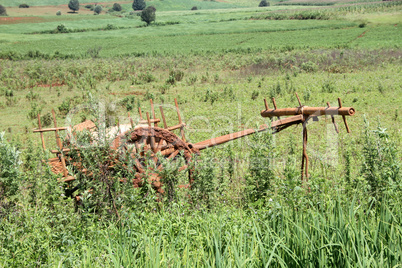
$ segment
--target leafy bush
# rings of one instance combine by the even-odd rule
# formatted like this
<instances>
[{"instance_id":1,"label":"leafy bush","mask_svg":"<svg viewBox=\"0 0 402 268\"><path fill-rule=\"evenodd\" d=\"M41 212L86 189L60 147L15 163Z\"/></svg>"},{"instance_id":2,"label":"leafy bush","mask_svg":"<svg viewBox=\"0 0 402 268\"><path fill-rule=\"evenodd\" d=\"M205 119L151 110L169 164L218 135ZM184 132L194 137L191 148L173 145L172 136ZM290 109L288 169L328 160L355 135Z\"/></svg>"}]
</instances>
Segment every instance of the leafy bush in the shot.
<instances>
[{"instance_id":1,"label":"leafy bush","mask_svg":"<svg viewBox=\"0 0 402 268\"><path fill-rule=\"evenodd\" d=\"M184 72L180 70L171 70L169 73L169 79L167 80L171 80L170 84L175 84L176 80L178 82L182 80L184 76Z\"/></svg>"},{"instance_id":2,"label":"leafy bush","mask_svg":"<svg viewBox=\"0 0 402 268\"><path fill-rule=\"evenodd\" d=\"M251 151L249 161L249 174L246 178L247 188L246 194L248 199L252 204L260 206L269 200L266 198L268 197L275 177L272 167L272 161L274 157L274 148L272 134L270 131L264 131L252 135L250 139L252 143L251 146L252 150Z\"/></svg>"},{"instance_id":3,"label":"leafy bush","mask_svg":"<svg viewBox=\"0 0 402 268\"><path fill-rule=\"evenodd\" d=\"M152 6L150 6L148 7L142 11L140 16L142 21L146 22L147 26L152 22L156 21L155 20L155 13L156 9Z\"/></svg>"},{"instance_id":4,"label":"leafy bush","mask_svg":"<svg viewBox=\"0 0 402 268\"><path fill-rule=\"evenodd\" d=\"M368 191L370 195L378 200L382 198L385 192L392 193L391 189L395 186L400 188L400 176L401 164L398 157L396 145L389 140L389 135L386 131L386 129L379 126L374 130L370 130L368 121L365 118L365 124L363 140L363 161L361 169L361 174L368 185Z\"/></svg>"},{"instance_id":5,"label":"leafy bush","mask_svg":"<svg viewBox=\"0 0 402 268\"><path fill-rule=\"evenodd\" d=\"M20 153L16 148L10 145L4 137L5 133L0 131L0 200L4 199L5 197L9 197L15 194L18 189L19 183L18 181L20 173L19 171L19 167L22 162L21 162L19 157Z\"/></svg>"},{"instance_id":6,"label":"leafy bush","mask_svg":"<svg viewBox=\"0 0 402 268\"><path fill-rule=\"evenodd\" d=\"M112 9L115 11L122 11L122 8L120 4L118 3L114 3Z\"/></svg>"},{"instance_id":7,"label":"leafy bush","mask_svg":"<svg viewBox=\"0 0 402 268\"><path fill-rule=\"evenodd\" d=\"M257 99L259 95L259 91L258 90L254 90L252 93L251 98L253 100Z\"/></svg>"},{"instance_id":8,"label":"leafy bush","mask_svg":"<svg viewBox=\"0 0 402 268\"><path fill-rule=\"evenodd\" d=\"M134 0L132 6L133 10L135 11L140 10L144 10L146 6L145 0Z\"/></svg>"},{"instance_id":9,"label":"leafy bush","mask_svg":"<svg viewBox=\"0 0 402 268\"><path fill-rule=\"evenodd\" d=\"M122 100L120 102L121 105L125 106L127 111L132 111L135 106L135 97L133 96L129 96L127 97L126 97Z\"/></svg>"},{"instance_id":10,"label":"leafy bush","mask_svg":"<svg viewBox=\"0 0 402 268\"><path fill-rule=\"evenodd\" d=\"M79 9L79 1L77 0L70 0L68 4L69 9L73 11L74 12L78 11Z\"/></svg>"},{"instance_id":11,"label":"leafy bush","mask_svg":"<svg viewBox=\"0 0 402 268\"><path fill-rule=\"evenodd\" d=\"M94 8L94 14L97 15L101 13L102 11L102 6L98 5Z\"/></svg>"},{"instance_id":12,"label":"leafy bush","mask_svg":"<svg viewBox=\"0 0 402 268\"><path fill-rule=\"evenodd\" d=\"M68 33L69 31L65 26L64 24L61 24L57 26L54 32L57 33Z\"/></svg>"},{"instance_id":13,"label":"leafy bush","mask_svg":"<svg viewBox=\"0 0 402 268\"><path fill-rule=\"evenodd\" d=\"M62 14L60 10L56 12L56 15L59 16Z\"/></svg>"},{"instance_id":14,"label":"leafy bush","mask_svg":"<svg viewBox=\"0 0 402 268\"><path fill-rule=\"evenodd\" d=\"M7 16L6 8L4 6L0 5L0 16Z\"/></svg>"},{"instance_id":15,"label":"leafy bush","mask_svg":"<svg viewBox=\"0 0 402 268\"><path fill-rule=\"evenodd\" d=\"M270 3L265 0L263 0L259 3L259 7L265 7L270 6Z\"/></svg>"},{"instance_id":16,"label":"leafy bush","mask_svg":"<svg viewBox=\"0 0 402 268\"><path fill-rule=\"evenodd\" d=\"M196 6L194 6L190 9L193 10L198 10L198 7Z\"/></svg>"},{"instance_id":17,"label":"leafy bush","mask_svg":"<svg viewBox=\"0 0 402 268\"><path fill-rule=\"evenodd\" d=\"M28 119L32 119L30 120L36 119L38 114L41 112L42 108L42 107L37 104L39 103L34 102L32 103L31 104L31 109L28 113Z\"/></svg>"},{"instance_id":18,"label":"leafy bush","mask_svg":"<svg viewBox=\"0 0 402 268\"><path fill-rule=\"evenodd\" d=\"M45 114L40 117L41 121L42 128L43 127L47 127L51 125L53 120L53 118L50 112L49 112Z\"/></svg>"},{"instance_id":19,"label":"leafy bush","mask_svg":"<svg viewBox=\"0 0 402 268\"><path fill-rule=\"evenodd\" d=\"M92 4L88 4L86 5L85 6L86 9L90 9L92 12L94 7Z\"/></svg>"},{"instance_id":20,"label":"leafy bush","mask_svg":"<svg viewBox=\"0 0 402 268\"><path fill-rule=\"evenodd\" d=\"M31 7L27 4L21 4L20 3L19 8L28 8Z\"/></svg>"},{"instance_id":21,"label":"leafy bush","mask_svg":"<svg viewBox=\"0 0 402 268\"><path fill-rule=\"evenodd\" d=\"M67 115L70 110L71 104L71 99L69 98L65 98L67 99L64 99L62 103L58 106L58 109L61 115Z\"/></svg>"}]
</instances>

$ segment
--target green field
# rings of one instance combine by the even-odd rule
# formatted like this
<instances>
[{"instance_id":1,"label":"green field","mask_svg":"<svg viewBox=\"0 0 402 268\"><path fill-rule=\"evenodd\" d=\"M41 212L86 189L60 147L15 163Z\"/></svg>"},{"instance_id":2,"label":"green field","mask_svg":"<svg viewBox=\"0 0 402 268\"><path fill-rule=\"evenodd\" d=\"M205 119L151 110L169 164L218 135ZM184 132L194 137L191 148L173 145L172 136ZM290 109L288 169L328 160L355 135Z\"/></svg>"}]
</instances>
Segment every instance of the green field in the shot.
<instances>
[{"instance_id":1,"label":"green field","mask_svg":"<svg viewBox=\"0 0 402 268\"><path fill-rule=\"evenodd\" d=\"M259 1L231 0L226 1L166 0L145 2L156 7L156 21L147 27L131 9L131 2L121 2L124 11L106 13L115 1L103 1L104 11L96 17L83 6L91 1L82 1L78 14L67 13L66 1L23 1L33 7L19 10L17 1L2 0L9 16L0 16L0 267L400 267L402 260L402 150L401 118L402 92L402 1L273 1L269 7L258 8ZM259 115L266 100L275 97L278 108L299 106L295 93L300 96L302 104L309 106L338 106L337 97L341 98L344 107L355 107L356 115L346 118L352 133L347 133L341 116L334 117L341 133L336 133L330 117L321 116L318 122L310 120L308 126L309 179L301 182L302 126L292 127L274 135L264 132L202 151L188 167L195 181L191 189L180 189L175 186L187 183L187 174L171 163L182 164L182 154L160 171L150 168L143 176L145 187L133 188L131 181L136 176L131 158L122 157L110 167L110 156L116 153L100 141L95 147L82 148L78 156L72 153L67 157L78 157L86 172L74 164L68 170L77 180L66 183L59 182L60 174L54 174L44 160L54 156L49 152L57 148L53 132L45 133L46 151L42 150L40 135L31 131L38 126L36 114L40 113L43 127L53 127L51 109L55 109L58 126L74 125L88 119L110 127L130 123L127 112L137 123L139 106L144 114L150 111L150 97L156 105L156 116L160 117L158 105L163 105L168 126L178 125L174 99L179 103L187 142L193 143L270 123ZM163 182L164 195L157 194L147 181L151 178L156 171ZM54 15L60 9L62 16Z\"/></svg>"}]
</instances>

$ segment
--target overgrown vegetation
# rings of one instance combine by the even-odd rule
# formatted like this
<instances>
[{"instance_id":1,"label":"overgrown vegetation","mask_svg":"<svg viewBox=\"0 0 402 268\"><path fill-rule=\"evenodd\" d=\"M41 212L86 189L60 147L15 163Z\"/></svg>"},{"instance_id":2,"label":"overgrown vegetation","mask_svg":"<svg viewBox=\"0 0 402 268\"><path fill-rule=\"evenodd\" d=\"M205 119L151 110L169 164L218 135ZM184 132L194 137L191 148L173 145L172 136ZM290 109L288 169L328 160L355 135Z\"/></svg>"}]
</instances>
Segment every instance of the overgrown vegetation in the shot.
<instances>
[{"instance_id":1,"label":"overgrown vegetation","mask_svg":"<svg viewBox=\"0 0 402 268\"><path fill-rule=\"evenodd\" d=\"M397 267L402 261L402 204L400 110L402 84L399 24L400 1L379 3L333 4L318 9L304 10L300 7L280 7L258 8L255 1L252 9L206 10L206 6L222 7L233 3L208 1L186 2L174 1L187 12L166 12L171 0L152 2L159 11L158 22L147 28L136 12L120 11L100 16L64 15L34 24L21 23L0 25L4 38L0 45L0 197L0 267L64 266L69 267L183 267ZM165 169L155 171L156 164L147 158L124 151L118 154L108 146L114 136L107 136L104 127L130 124L128 112L135 125L140 119L137 110L141 107L143 115L150 110L149 98L153 98L158 118L159 104L163 107L168 126L177 125L176 109L173 104L176 97L185 126L186 140L192 143L270 123L258 115L264 106L263 98L275 97L279 108L300 106L294 92L299 94L303 106L338 106L337 97L341 98L344 106L353 106L358 112L347 120L352 133L346 134L341 117L335 117L340 133L336 134L330 117L309 124L308 154L310 158L309 179L302 182L300 178L301 127L289 128L279 133L262 132L203 151L191 161L184 171L178 171L184 161L181 155L170 161L159 156L158 164L164 163ZM46 160L55 156L54 133L44 133L46 150L42 149L40 135L31 131L37 127L38 112L43 127L53 127L52 107L56 112L58 126L70 126L91 119L98 127L96 144L88 131L75 133L73 137L80 147L79 153L73 150L68 155L78 161L67 170L76 180L65 183L60 182L61 175L52 172ZM133 160L139 157L148 168L140 179L144 187L134 188L131 181L137 178ZM149 182L156 171L161 177L165 194L157 194ZM177 186L189 184L188 170L192 172L193 184L189 188ZM199 11L189 11L196 4ZM65 140L65 131L58 134Z\"/></svg>"}]
</instances>

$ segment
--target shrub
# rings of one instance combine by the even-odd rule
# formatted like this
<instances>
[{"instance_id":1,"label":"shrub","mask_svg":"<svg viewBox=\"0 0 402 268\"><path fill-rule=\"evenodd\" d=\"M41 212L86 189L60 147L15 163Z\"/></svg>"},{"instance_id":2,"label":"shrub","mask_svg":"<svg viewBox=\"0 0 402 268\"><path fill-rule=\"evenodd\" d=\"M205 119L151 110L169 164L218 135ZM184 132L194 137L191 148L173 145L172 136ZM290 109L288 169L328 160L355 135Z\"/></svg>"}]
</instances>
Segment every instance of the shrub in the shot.
<instances>
[{"instance_id":1,"label":"shrub","mask_svg":"<svg viewBox=\"0 0 402 268\"><path fill-rule=\"evenodd\" d=\"M47 113L40 117L41 119L41 123L42 127L46 127L50 126L53 120L53 118L50 112Z\"/></svg>"},{"instance_id":2,"label":"shrub","mask_svg":"<svg viewBox=\"0 0 402 268\"><path fill-rule=\"evenodd\" d=\"M89 4L85 5L85 8L88 9L93 10L94 8L95 7L91 4Z\"/></svg>"},{"instance_id":3,"label":"shrub","mask_svg":"<svg viewBox=\"0 0 402 268\"><path fill-rule=\"evenodd\" d=\"M77 0L70 0L68 5L69 9L73 11L74 12L78 11L79 9L79 1Z\"/></svg>"},{"instance_id":4,"label":"shrub","mask_svg":"<svg viewBox=\"0 0 402 268\"><path fill-rule=\"evenodd\" d=\"M147 26L152 22L155 21L155 13L156 9L152 6L149 6L141 12L141 20L145 22L146 22Z\"/></svg>"},{"instance_id":5,"label":"shrub","mask_svg":"<svg viewBox=\"0 0 402 268\"><path fill-rule=\"evenodd\" d=\"M379 126L374 130L370 130L368 121L365 119L365 124L363 140L363 161L361 169L361 174L368 186L368 191L370 195L378 200L382 198L384 193L393 193L392 186L399 183L400 176L401 164L398 158L398 151L397 147L393 142L389 140L389 136L385 129Z\"/></svg>"},{"instance_id":6,"label":"shrub","mask_svg":"<svg viewBox=\"0 0 402 268\"><path fill-rule=\"evenodd\" d=\"M21 162L19 157L20 153L17 149L9 144L6 140L4 136L5 132L0 132L0 200L4 198L15 194L18 189L19 165L20 167Z\"/></svg>"},{"instance_id":7,"label":"shrub","mask_svg":"<svg viewBox=\"0 0 402 268\"><path fill-rule=\"evenodd\" d=\"M103 8L99 5L97 5L94 9L94 14L97 15L101 13L102 9Z\"/></svg>"},{"instance_id":8,"label":"shrub","mask_svg":"<svg viewBox=\"0 0 402 268\"><path fill-rule=\"evenodd\" d=\"M56 12L56 15L59 16L61 15L61 11L60 10Z\"/></svg>"},{"instance_id":9,"label":"shrub","mask_svg":"<svg viewBox=\"0 0 402 268\"><path fill-rule=\"evenodd\" d=\"M175 81L180 81L182 80L184 76L184 72L180 70L172 70L168 73L170 74L168 75L173 77Z\"/></svg>"},{"instance_id":10,"label":"shrub","mask_svg":"<svg viewBox=\"0 0 402 268\"><path fill-rule=\"evenodd\" d=\"M55 30L56 33L68 33L69 31L65 26L64 24L60 24L60 26L59 24Z\"/></svg>"},{"instance_id":11,"label":"shrub","mask_svg":"<svg viewBox=\"0 0 402 268\"><path fill-rule=\"evenodd\" d=\"M112 10L113 9L115 11L121 11L122 9L121 5L118 3L114 3L113 6Z\"/></svg>"},{"instance_id":12,"label":"shrub","mask_svg":"<svg viewBox=\"0 0 402 268\"><path fill-rule=\"evenodd\" d=\"M249 172L250 172L246 178L246 182L247 186L246 194L250 202L255 205L263 205L267 201L268 195L275 177L272 167L272 162L274 155L274 147L272 135L271 131L264 131L251 136L250 140L252 141L251 148L249 168Z\"/></svg>"},{"instance_id":13,"label":"shrub","mask_svg":"<svg viewBox=\"0 0 402 268\"><path fill-rule=\"evenodd\" d=\"M27 4L21 4L20 3L19 8L28 8L31 7Z\"/></svg>"},{"instance_id":14,"label":"shrub","mask_svg":"<svg viewBox=\"0 0 402 268\"><path fill-rule=\"evenodd\" d=\"M193 10L198 10L198 7L196 6L194 6L190 9Z\"/></svg>"},{"instance_id":15,"label":"shrub","mask_svg":"<svg viewBox=\"0 0 402 268\"><path fill-rule=\"evenodd\" d=\"M265 0L263 0L259 3L259 7L265 7L270 6L270 3Z\"/></svg>"},{"instance_id":16,"label":"shrub","mask_svg":"<svg viewBox=\"0 0 402 268\"><path fill-rule=\"evenodd\" d=\"M146 4L144 0L134 0L132 6L133 10L144 10L146 6Z\"/></svg>"},{"instance_id":17,"label":"shrub","mask_svg":"<svg viewBox=\"0 0 402 268\"><path fill-rule=\"evenodd\" d=\"M252 93L251 98L252 100L256 100L257 99L259 95L259 91L258 90L254 90Z\"/></svg>"},{"instance_id":18,"label":"shrub","mask_svg":"<svg viewBox=\"0 0 402 268\"><path fill-rule=\"evenodd\" d=\"M28 119L32 119L30 120L36 119L38 114L41 112L42 108L42 107L37 104L39 103L34 102L32 103L31 104L31 109L28 113Z\"/></svg>"},{"instance_id":19,"label":"shrub","mask_svg":"<svg viewBox=\"0 0 402 268\"><path fill-rule=\"evenodd\" d=\"M0 16L7 16L7 14L6 10L4 6L0 5Z\"/></svg>"}]
</instances>

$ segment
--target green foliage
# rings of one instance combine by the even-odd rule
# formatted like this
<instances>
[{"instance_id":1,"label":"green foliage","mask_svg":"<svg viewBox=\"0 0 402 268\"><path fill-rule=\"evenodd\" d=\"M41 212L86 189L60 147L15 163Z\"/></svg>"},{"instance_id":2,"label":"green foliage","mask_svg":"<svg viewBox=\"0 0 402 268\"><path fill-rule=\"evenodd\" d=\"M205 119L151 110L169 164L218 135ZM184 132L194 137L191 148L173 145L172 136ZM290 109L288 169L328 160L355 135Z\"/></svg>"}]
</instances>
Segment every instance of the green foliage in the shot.
<instances>
[{"instance_id":1,"label":"green foliage","mask_svg":"<svg viewBox=\"0 0 402 268\"><path fill-rule=\"evenodd\" d=\"M61 24L57 26L54 32L59 33L68 33L69 31L64 24Z\"/></svg>"},{"instance_id":2,"label":"green foliage","mask_svg":"<svg viewBox=\"0 0 402 268\"><path fill-rule=\"evenodd\" d=\"M156 9L152 6L148 6L142 11L140 16L142 21L146 22L147 25L151 24L150 23L155 21L155 13Z\"/></svg>"},{"instance_id":3,"label":"green foliage","mask_svg":"<svg viewBox=\"0 0 402 268\"><path fill-rule=\"evenodd\" d=\"M133 10L136 11L140 10L144 10L146 6L145 0L134 0L132 6Z\"/></svg>"},{"instance_id":4,"label":"green foliage","mask_svg":"<svg viewBox=\"0 0 402 268\"><path fill-rule=\"evenodd\" d=\"M122 11L122 8L120 4L118 3L114 3L112 8L113 10L119 12L117 11Z\"/></svg>"},{"instance_id":5,"label":"green foliage","mask_svg":"<svg viewBox=\"0 0 402 268\"><path fill-rule=\"evenodd\" d=\"M103 9L102 6L98 5L96 5L94 9L94 14L97 15L101 13Z\"/></svg>"},{"instance_id":6,"label":"green foliage","mask_svg":"<svg viewBox=\"0 0 402 268\"><path fill-rule=\"evenodd\" d=\"M70 0L68 4L68 8L74 12L77 12L78 11L80 7L79 5L80 5L78 0Z\"/></svg>"},{"instance_id":7,"label":"green foliage","mask_svg":"<svg viewBox=\"0 0 402 268\"><path fill-rule=\"evenodd\" d=\"M261 7L265 7L270 6L270 3L265 0L262 0L259 4L258 6Z\"/></svg>"},{"instance_id":8,"label":"green foliage","mask_svg":"<svg viewBox=\"0 0 402 268\"><path fill-rule=\"evenodd\" d=\"M20 3L19 8L28 8L31 7L27 4L21 4Z\"/></svg>"},{"instance_id":9,"label":"green foliage","mask_svg":"<svg viewBox=\"0 0 402 268\"><path fill-rule=\"evenodd\" d=\"M204 206L210 208L213 206L215 197L214 196L214 190L216 185L215 177L216 179L215 169L216 165L212 158L206 154L205 156L198 157L193 160L194 170L192 174L194 181L191 187L191 191L190 193L193 204L197 207Z\"/></svg>"},{"instance_id":10,"label":"green foliage","mask_svg":"<svg viewBox=\"0 0 402 268\"><path fill-rule=\"evenodd\" d=\"M252 93L251 98L252 100L256 100L257 99L259 95L259 91L258 90L254 90Z\"/></svg>"},{"instance_id":11,"label":"green foliage","mask_svg":"<svg viewBox=\"0 0 402 268\"><path fill-rule=\"evenodd\" d=\"M7 16L6 8L4 6L0 5L0 16Z\"/></svg>"},{"instance_id":12,"label":"green foliage","mask_svg":"<svg viewBox=\"0 0 402 268\"><path fill-rule=\"evenodd\" d=\"M32 119L30 120L36 119L38 114L41 112L42 108L42 106L41 106L36 102L32 102L31 105L31 109L28 113L27 115L28 119Z\"/></svg>"},{"instance_id":13,"label":"green foliage","mask_svg":"<svg viewBox=\"0 0 402 268\"><path fill-rule=\"evenodd\" d=\"M59 16L62 14L60 10L56 12L56 15Z\"/></svg>"},{"instance_id":14,"label":"green foliage","mask_svg":"<svg viewBox=\"0 0 402 268\"><path fill-rule=\"evenodd\" d=\"M196 6L194 6L190 9L193 10L198 10L198 7Z\"/></svg>"},{"instance_id":15,"label":"green foliage","mask_svg":"<svg viewBox=\"0 0 402 268\"><path fill-rule=\"evenodd\" d=\"M20 159L20 152L13 146L6 141L4 132L0 132L0 201L1 201L8 197L15 195L20 185L20 172L19 167L22 163Z\"/></svg>"},{"instance_id":16,"label":"green foliage","mask_svg":"<svg viewBox=\"0 0 402 268\"><path fill-rule=\"evenodd\" d=\"M120 104L124 106L125 106L127 111L132 111L135 106L136 102L134 101L136 100L134 96L129 96L127 97L126 97L120 101Z\"/></svg>"},{"instance_id":17,"label":"green foliage","mask_svg":"<svg viewBox=\"0 0 402 268\"><path fill-rule=\"evenodd\" d=\"M68 96L67 98L63 100L63 101L58 107L58 109L61 115L67 115L71 108L72 101Z\"/></svg>"},{"instance_id":18,"label":"green foliage","mask_svg":"<svg viewBox=\"0 0 402 268\"><path fill-rule=\"evenodd\" d=\"M384 197L385 193L393 195L399 192L401 186L400 175L401 163L398 159L397 148L393 142L389 140L389 135L386 128L379 126L374 130L370 130L368 121L365 118L365 124L363 140L363 161L361 169L361 174L365 180L368 186L368 194L378 200Z\"/></svg>"},{"instance_id":19,"label":"green foliage","mask_svg":"<svg viewBox=\"0 0 402 268\"><path fill-rule=\"evenodd\" d=\"M274 151L275 149L273 143L272 133L269 131L263 131L251 136L251 152L249 158L249 173L246 178L247 191L246 192L247 200L252 204L256 206L261 206L269 201L270 194L272 190L272 184L275 178L273 167Z\"/></svg>"}]
</instances>

